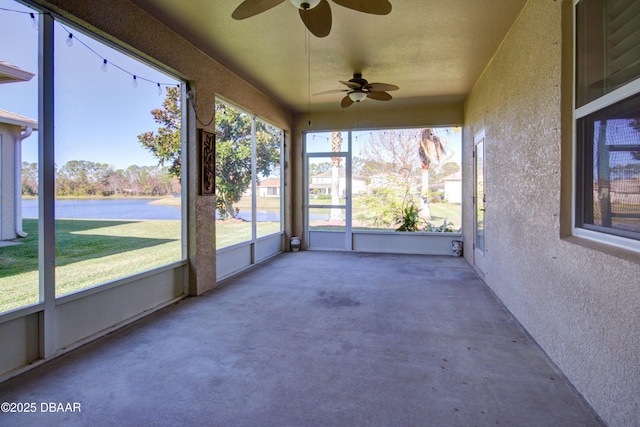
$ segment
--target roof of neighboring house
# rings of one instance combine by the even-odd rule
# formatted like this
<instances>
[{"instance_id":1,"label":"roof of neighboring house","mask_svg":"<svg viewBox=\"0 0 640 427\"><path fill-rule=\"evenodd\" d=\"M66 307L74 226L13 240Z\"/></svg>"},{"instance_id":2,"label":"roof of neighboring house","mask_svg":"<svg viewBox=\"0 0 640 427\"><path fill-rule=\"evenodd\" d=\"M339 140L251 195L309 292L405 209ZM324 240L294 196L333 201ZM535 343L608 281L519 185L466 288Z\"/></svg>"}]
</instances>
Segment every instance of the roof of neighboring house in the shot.
<instances>
[{"instance_id":1,"label":"roof of neighboring house","mask_svg":"<svg viewBox=\"0 0 640 427\"><path fill-rule=\"evenodd\" d=\"M0 83L8 83L24 81L28 81L32 79L35 74L21 69L20 68L1 60L0 61Z\"/></svg>"},{"instance_id":2,"label":"roof of neighboring house","mask_svg":"<svg viewBox=\"0 0 640 427\"><path fill-rule=\"evenodd\" d=\"M311 178L331 178L332 176L332 172L330 169L329 171L311 176ZM344 178L346 175L345 170L341 168L338 169L338 174L340 178ZM366 178L360 175L354 174L352 176L353 181L354 180L365 180Z\"/></svg>"},{"instance_id":3,"label":"roof of neighboring house","mask_svg":"<svg viewBox=\"0 0 640 427\"><path fill-rule=\"evenodd\" d=\"M461 172L457 172L455 173L444 178L443 177L443 181L461 181L462 179L462 174Z\"/></svg>"},{"instance_id":4,"label":"roof of neighboring house","mask_svg":"<svg viewBox=\"0 0 640 427\"><path fill-rule=\"evenodd\" d=\"M259 182L257 187L279 187L280 185L280 179L276 178L270 178Z\"/></svg>"},{"instance_id":5,"label":"roof of neighboring house","mask_svg":"<svg viewBox=\"0 0 640 427\"><path fill-rule=\"evenodd\" d=\"M38 130L38 123L36 120L14 113L4 110L0 109L0 123L3 123L23 127L30 127L34 130Z\"/></svg>"}]
</instances>

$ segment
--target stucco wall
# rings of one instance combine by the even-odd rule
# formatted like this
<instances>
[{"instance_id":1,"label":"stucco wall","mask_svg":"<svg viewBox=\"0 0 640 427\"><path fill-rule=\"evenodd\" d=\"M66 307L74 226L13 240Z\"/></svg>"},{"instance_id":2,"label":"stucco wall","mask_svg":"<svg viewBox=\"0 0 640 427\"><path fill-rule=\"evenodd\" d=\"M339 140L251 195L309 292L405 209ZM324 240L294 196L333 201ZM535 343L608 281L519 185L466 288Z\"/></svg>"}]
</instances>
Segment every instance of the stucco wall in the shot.
<instances>
[{"instance_id":1,"label":"stucco wall","mask_svg":"<svg viewBox=\"0 0 640 427\"><path fill-rule=\"evenodd\" d=\"M566 235L566 224L561 229L561 218L570 217L571 122L566 120L571 93L566 77L571 69L571 58L564 46L571 46L571 1L530 0L473 90L465 105L464 149L463 170L473 172L473 137L478 131L486 130L485 150L487 209L485 213L486 232L485 281L535 339L604 420L611 426L639 426L640 420L640 254L589 243ZM473 211L469 202L463 213L465 236L465 257L473 264ZM463 191L464 201L472 201L473 180L466 180Z\"/></svg>"}]
</instances>

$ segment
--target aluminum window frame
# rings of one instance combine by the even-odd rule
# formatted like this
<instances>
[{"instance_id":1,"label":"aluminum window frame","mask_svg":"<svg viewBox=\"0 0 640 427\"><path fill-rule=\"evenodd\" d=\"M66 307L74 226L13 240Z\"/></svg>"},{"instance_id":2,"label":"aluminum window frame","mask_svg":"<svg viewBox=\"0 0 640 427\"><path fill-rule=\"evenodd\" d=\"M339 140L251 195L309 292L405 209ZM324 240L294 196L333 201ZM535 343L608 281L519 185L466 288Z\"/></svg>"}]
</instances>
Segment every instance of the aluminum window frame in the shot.
<instances>
[{"instance_id":1,"label":"aluminum window frame","mask_svg":"<svg viewBox=\"0 0 640 427\"><path fill-rule=\"evenodd\" d=\"M580 141L579 137L582 133L579 128L580 121L595 113L602 112L606 109L618 103L631 99L640 93L640 75L633 80L616 89L609 92L577 108L578 66L578 40L579 34L577 28L577 10L580 3L587 0L573 0L573 70L572 105L573 115L572 124L573 146L572 175L573 179L572 190L572 235L623 248L640 252L640 236L636 233L617 230L609 227L584 225L585 210L585 199L590 199L585 194L589 187L584 179L592 175L585 169L593 169L593 160L590 161L590 165L586 165L587 151L592 151L592 147L588 147L585 140Z\"/></svg>"}]
</instances>

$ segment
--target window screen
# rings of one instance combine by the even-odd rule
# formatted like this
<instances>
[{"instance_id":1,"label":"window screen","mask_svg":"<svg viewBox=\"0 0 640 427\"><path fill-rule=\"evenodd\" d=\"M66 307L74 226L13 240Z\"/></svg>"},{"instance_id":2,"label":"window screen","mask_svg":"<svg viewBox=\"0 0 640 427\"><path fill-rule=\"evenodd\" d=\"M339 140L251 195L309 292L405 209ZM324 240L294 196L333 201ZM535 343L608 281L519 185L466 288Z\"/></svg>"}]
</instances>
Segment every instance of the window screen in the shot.
<instances>
[{"instance_id":1,"label":"window screen","mask_svg":"<svg viewBox=\"0 0 640 427\"><path fill-rule=\"evenodd\" d=\"M638 90L637 80L640 76L640 0L582 0L576 4L576 163L575 228L593 231L640 240L640 94ZM618 92L615 98L602 98L614 90Z\"/></svg>"},{"instance_id":2,"label":"window screen","mask_svg":"<svg viewBox=\"0 0 640 427\"><path fill-rule=\"evenodd\" d=\"M610 106L578 120L578 139L581 143L579 154L581 198L579 205L578 226L599 231L640 239L640 94L624 101Z\"/></svg>"}]
</instances>

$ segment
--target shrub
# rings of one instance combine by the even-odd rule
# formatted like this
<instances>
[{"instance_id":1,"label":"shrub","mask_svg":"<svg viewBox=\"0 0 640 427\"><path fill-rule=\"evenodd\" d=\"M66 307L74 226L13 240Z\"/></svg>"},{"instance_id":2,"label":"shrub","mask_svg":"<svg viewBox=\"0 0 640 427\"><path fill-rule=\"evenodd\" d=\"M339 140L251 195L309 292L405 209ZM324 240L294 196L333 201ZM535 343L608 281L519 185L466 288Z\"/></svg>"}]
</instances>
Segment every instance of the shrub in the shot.
<instances>
[{"instance_id":1,"label":"shrub","mask_svg":"<svg viewBox=\"0 0 640 427\"><path fill-rule=\"evenodd\" d=\"M396 223L401 224L395 231L419 231L420 211L413 202L409 202L403 210L401 215L396 218Z\"/></svg>"}]
</instances>

